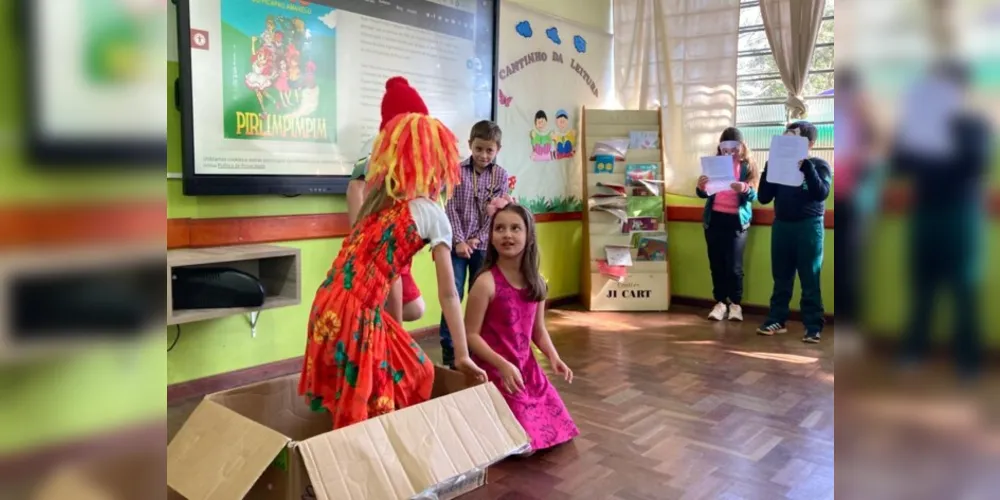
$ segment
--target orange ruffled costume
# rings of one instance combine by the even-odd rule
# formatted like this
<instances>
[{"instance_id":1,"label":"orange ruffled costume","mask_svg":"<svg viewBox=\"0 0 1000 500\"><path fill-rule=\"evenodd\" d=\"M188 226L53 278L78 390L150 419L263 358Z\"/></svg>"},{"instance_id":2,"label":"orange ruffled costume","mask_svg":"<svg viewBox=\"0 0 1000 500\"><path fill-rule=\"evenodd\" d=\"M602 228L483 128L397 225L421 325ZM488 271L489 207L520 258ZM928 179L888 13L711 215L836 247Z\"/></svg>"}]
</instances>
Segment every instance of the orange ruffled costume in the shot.
<instances>
[{"instance_id":1,"label":"orange ruffled costume","mask_svg":"<svg viewBox=\"0 0 1000 500\"><path fill-rule=\"evenodd\" d=\"M460 179L457 137L439 121L419 112L397 115L376 138L368 174L369 182L389 195L389 205L359 220L351 234L345 239L341 250L315 296L309 319L306 354L298 392L307 397L315 410L328 410L332 415L334 429L428 400L433 383L433 365L409 334L384 309L391 285L425 243L418 232L407 202L418 197L436 199L443 190L449 196Z\"/></svg>"}]
</instances>

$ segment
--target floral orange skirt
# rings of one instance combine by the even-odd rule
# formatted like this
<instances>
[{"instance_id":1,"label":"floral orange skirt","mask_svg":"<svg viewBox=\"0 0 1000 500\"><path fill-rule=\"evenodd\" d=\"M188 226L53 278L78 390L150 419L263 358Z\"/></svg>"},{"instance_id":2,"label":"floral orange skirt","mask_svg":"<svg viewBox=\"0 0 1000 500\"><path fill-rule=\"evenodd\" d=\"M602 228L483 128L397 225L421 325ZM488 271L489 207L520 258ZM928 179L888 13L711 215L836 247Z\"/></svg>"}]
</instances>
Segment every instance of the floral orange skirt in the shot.
<instances>
[{"instance_id":1,"label":"floral orange skirt","mask_svg":"<svg viewBox=\"0 0 1000 500\"><path fill-rule=\"evenodd\" d=\"M314 410L328 410L332 415L334 429L339 428L425 401L430 397L434 376L432 362L402 326L380 308L365 308L354 294L334 284L331 288L321 289L314 302L308 328L309 336L303 370L300 380L299 393L309 398Z\"/></svg>"}]
</instances>

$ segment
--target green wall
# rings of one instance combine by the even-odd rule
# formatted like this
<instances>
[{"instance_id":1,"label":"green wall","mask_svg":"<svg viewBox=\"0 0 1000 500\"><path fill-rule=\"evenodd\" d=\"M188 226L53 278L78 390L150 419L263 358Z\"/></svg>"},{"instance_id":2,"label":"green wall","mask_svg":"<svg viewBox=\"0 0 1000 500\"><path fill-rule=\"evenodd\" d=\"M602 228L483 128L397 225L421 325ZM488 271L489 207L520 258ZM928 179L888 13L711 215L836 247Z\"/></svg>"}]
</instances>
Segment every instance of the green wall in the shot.
<instances>
[{"instance_id":1,"label":"green wall","mask_svg":"<svg viewBox=\"0 0 1000 500\"><path fill-rule=\"evenodd\" d=\"M19 451L140 423L163 419L166 409L166 360L162 336L154 334L124 346L92 346L77 348L68 353L0 362L0 456ZM23 106L27 101L21 83L20 66L25 48L16 30L2 30L0 34L0 60L7 61L8 68L18 68L0 82L0 135L3 139L0 149L0 198L5 208L31 205L45 207L68 203L163 199L164 187L161 166L155 165L143 174L141 166L135 166L135 174L69 170L43 173L28 163L18 143L24 132ZM0 20L14 21L14 2L0 2Z\"/></svg>"},{"instance_id":2,"label":"green wall","mask_svg":"<svg viewBox=\"0 0 1000 500\"><path fill-rule=\"evenodd\" d=\"M168 380L170 384L299 356L303 354L306 328L306 319L314 291L318 286L340 248L340 238L277 243L283 245L298 248L302 251L302 303L297 306L264 311L260 314L255 338L251 338L247 319L242 316L182 325L182 335L175 347L167 356ZM579 222L554 222L539 225L539 242L542 249L542 272L552 285L552 297L574 296L579 288L578 270L580 265L579 251L572 251L558 254L550 250L559 245L567 245L572 249L580 249L581 235ZM438 324L441 309L436 300L437 288L430 254L425 252L417 257L413 266L414 276L425 298L427 309L423 319L406 325L409 330ZM230 203L231 215L238 215L243 201L234 199ZM168 340L172 341L177 332L173 326L166 329Z\"/></svg>"}]
</instances>

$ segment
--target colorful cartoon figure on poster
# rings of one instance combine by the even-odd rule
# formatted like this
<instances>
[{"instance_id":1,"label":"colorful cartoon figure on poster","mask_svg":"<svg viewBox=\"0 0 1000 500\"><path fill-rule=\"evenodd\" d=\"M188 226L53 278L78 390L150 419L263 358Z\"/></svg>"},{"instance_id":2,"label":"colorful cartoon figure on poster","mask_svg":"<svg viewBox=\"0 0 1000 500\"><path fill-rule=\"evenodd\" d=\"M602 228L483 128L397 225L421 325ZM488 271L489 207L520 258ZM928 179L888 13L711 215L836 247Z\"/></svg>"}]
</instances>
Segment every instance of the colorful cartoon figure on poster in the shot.
<instances>
[{"instance_id":1,"label":"colorful cartoon figure on poster","mask_svg":"<svg viewBox=\"0 0 1000 500\"><path fill-rule=\"evenodd\" d=\"M258 48L258 42L260 43L260 47L265 47L274 48L274 38L276 25L274 16L268 15L265 21L265 30L258 36L251 37L251 50L255 52Z\"/></svg>"},{"instance_id":2,"label":"colorful cartoon figure on poster","mask_svg":"<svg viewBox=\"0 0 1000 500\"><path fill-rule=\"evenodd\" d=\"M292 96L294 102L299 103L302 98L301 90L302 86L301 78L302 74L300 66L300 59L301 53L296 49L294 45L290 45L286 51L285 59L288 63L288 77L289 85L293 92Z\"/></svg>"},{"instance_id":3,"label":"colorful cartoon figure on poster","mask_svg":"<svg viewBox=\"0 0 1000 500\"><path fill-rule=\"evenodd\" d=\"M265 109L264 101L265 96L273 102L274 98L265 92L272 86L272 80L274 77L274 53L271 48L264 46L254 52L251 57L251 71L246 74L244 82L247 88L254 92L259 103L261 110Z\"/></svg>"},{"instance_id":4,"label":"colorful cartoon figure on poster","mask_svg":"<svg viewBox=\"0 0 1000 500\"><path fill-rule=\"evenodd\" d=\"M274 82L274 87L279 93L282 105L291 107L291 95L288 78L288 65L287 60L283 59L279 61L279 69L277 77Z\"/></svg>"},{"instance_id":5,"label":"colorful cartoon figure on poster","mask_svg":"<svg viewBox=\"0 0 1000 500\"><path fill-rule=\"evenodd\" d=\"M556 113L555 117L556 125L556 130L554 138L555 150L555 159L561 159L570 158L575 154L576 134L574 129L570 128L570 124L567 112L560 108Z\"/></svg>"},{"instance_id":6,"label":"colorful cartoon figure on poster","mask_svg":"<svg viewBox=\"0 0 1000 500\"><path fill-rule=\"evenodd\" d=\"M222 27L220 44L223 78L223 131L225 139L336 143L337 100L336 95L336 10L319 4L312 4L305 11L297 3L271 2L247 2L240 0L221 0Z\"/></svg>"},{"instance_id":7,"label":"colorful cartoon figure on poster","mask_svg":"<svg viewBox=\"0 0 1000 500\"><path fill-rule=\"evenodd\" d=\"M552 161L554 154L552 137L553 133L548 124L548 119L546 114L542 109L536 112L534 119L534 127L530 133L532 152L531 156L532 160L537 162Z\"/></svg>"}]
</instances>

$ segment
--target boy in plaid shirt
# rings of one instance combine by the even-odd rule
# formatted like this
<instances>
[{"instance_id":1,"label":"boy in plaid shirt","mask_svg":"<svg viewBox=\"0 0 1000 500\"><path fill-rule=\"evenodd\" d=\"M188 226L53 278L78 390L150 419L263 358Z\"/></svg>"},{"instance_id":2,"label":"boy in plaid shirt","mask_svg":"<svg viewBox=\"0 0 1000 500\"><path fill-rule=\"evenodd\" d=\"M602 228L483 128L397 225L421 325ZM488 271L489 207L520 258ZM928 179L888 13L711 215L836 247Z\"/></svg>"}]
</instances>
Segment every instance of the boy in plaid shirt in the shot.
<instances>
[{"instance_id":1,"label":"boy in plaid shirt","mask_svg":"<svg viewBox=\"0 0 1000 500\"><path fill-rule=\"evenodd\" d=\"M494 161L501 147L502 131L496 123L486 120L475 123L471 131L469 145L472 155L461 164L461 181L445 208L453 230L452 262L458 294L463 299L466 288L471 289L472 282L482 267L488 246L491 226L491 219L485 210L490 201L508 193L508 173ZM440 328L443 363L451 368L454 364L454 354L450 332L442 316Z\"/></svg>"}]
</instances>

